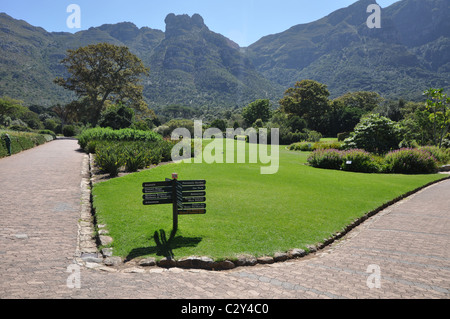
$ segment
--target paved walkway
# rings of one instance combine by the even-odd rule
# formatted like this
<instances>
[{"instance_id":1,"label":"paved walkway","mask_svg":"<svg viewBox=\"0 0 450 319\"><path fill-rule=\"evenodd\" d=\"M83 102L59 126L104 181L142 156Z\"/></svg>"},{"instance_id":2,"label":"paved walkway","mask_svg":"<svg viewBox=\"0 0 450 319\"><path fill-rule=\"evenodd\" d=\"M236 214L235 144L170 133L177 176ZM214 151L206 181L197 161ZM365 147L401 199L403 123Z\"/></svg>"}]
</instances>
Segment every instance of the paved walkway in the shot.
<instances>
[{"instance_id":1,"label":"paved walkway","mask_svg":"<svg viewBox=\"0 0 450 319\"><path fill-rule=\"evenodd\" d=\"M321 298L430 298L449 299L450 292L450 180L433 185L381 212L352 231L341 240L315 255L302 259L268 265L260 265L219 272L174 269L166 270L155 268L145 273L108 272L82 268L79 274L73 262L77 246L77 225L80 215L81 179L82 164L86 155L76 151L78 147L75 140L57 140L0 161L0 298L146 298L265 299L279 298L288 299Z\"/></svg>"}]
</instances>

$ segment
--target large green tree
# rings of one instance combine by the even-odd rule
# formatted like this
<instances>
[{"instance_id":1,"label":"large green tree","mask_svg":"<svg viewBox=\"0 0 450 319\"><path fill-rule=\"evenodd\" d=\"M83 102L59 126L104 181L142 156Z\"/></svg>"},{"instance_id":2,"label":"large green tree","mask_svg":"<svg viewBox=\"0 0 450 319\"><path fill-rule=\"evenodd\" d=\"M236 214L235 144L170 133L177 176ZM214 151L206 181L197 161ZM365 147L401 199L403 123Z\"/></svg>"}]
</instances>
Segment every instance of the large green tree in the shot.
<instances>
[{"instance_id":1,"label":"large green tree","mask_svg":"<svg viewBox=\"0 0 450 319\"><path fill-rule=\"evenodd\" d=\"M260 119L264 122L266 122L271 118L270 101L267 99L258 99L245 107L242 112L242 116L248 126L253 125L256 120Z\"/></svg>"},{"instance_id":2,"label":"large green tree","mask_svg":"<svg viewBox=\"0 0 450 319\"><path fill-rule=\"evenodd\" d=\"M426 106L427 110L431 113L429 118L433 125L433 138L434 144L440 147L442 146L442 142L445 136L448 132L450 127L450 98L444 93L444 89L437 89L431 88L423 93L427 96Z\"/></svg>"},{"instance_id":3,"label":"large green tree","mask_svg":"<svg viewBox=\"0 0 450 319\"><path fill-rule=\"evenodd\" d=\"M87 99L90 105L89 110L90 120L95 126L100 118L102 112L108 103L115 104L120 102L134 109L139 113L145 113L149 109L143 99L143 86L139 85L142 75L148 75L149 69L145 67L140 59L130 52L128 48L124 46L120 46L104 43L91 45L73 50L68 50L68 55L61 62L67 69L70 75L66 78L56 78L53 82L65 88L73 91L81 98Z\"/></svg>"},{"instance_id":4,"label":"large green tree","mask_svg":"<svg viewBox=\"0 0 450 319\"><path fill-rule=\"evenodd\" d=\"M323 132L327 113L330 109L329 95L330 95L326 85L313 80L303 80L296 83L294 87L287 90L283 98L279 101L281 110L288 114L297 115L306 120L309 128L315 130Z\"/></svg>"},{"instance_id":5,"label":"large green tree","mask_svg":"<svg viewBox=\"0 0 450 319\"><path fill-rule=\"evenodd\" d=\"M383 99L379 94L375 92L363 91L356 92L350 92L343 95L334 100L340 102L346 107L351 108L357 108L367 112L372 111L379 106Z\"/></svg>"},{"instance_id":6,"label":"large green tree","mask_svg":"<svg viewBox=\"0 0 450 319\"><path fill-rule=\"evenodd\" d=\"M22 115L28 111L28 109L22 105L23 102L18 100L12 99L8 97L2 97L4 98L0 98L0 123L1 125L5 121L6 117L18 117Z\"/></svg>"}]
</instances>

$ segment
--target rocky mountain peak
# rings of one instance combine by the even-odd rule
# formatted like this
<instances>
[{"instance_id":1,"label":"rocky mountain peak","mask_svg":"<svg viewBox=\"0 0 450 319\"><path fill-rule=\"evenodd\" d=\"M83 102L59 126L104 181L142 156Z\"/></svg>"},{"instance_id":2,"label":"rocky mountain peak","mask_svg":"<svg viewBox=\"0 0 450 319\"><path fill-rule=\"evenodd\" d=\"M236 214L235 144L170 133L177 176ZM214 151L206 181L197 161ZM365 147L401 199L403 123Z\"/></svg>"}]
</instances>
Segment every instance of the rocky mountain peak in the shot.
<instances>
[{"instance_id":1,"label":"rocky mountain peak","mask_svg":"<svg viewBox=\"0 0 450 319\"><path fill-rule=\"evenodd\" d=\"M180 15L176 15L170 12L165 19L166 27L166 37L176 36L182 34L186 32L191 32L196 30L194 29L207 29L203 19L199 14L195 14L191 17L186 14Z\"/></svg>"}]
</instances>

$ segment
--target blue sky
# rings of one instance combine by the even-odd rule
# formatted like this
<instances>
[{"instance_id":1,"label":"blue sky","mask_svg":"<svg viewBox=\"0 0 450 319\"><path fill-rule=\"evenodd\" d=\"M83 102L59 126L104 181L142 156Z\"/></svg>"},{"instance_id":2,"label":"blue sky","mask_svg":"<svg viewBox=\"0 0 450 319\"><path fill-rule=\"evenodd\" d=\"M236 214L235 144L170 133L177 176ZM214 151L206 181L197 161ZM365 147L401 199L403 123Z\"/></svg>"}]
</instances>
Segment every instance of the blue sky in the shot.
<instances>
[{"instance_id":1,"label":"blue sky","mask_svg":"<svg viewBox=\"0 0 450 319\"><path fill-rule=\"evenodd\" d=\"M132 22L139 27L145 26L156 29L165 30L164 18L170 13L191 15L198 12L204 19L210 30L224 35L236 42L241 46L247 46L255 42L263 36L284 31L294 25L314 21L321 18L338 9L352 5L356 0L224 0L126 0L27 0L0 0L0 12L4 12L16 19L22 19L33 25L42 27L48 31L60 31L75 32L108 23L116 23L126 21ZM67 17L71 14L65 11L70 4L78 4L81 9L81 29L69 29L66 24ZM384 8L399 0L377 0L378 4Z\"/></svg>"}]
</instances>

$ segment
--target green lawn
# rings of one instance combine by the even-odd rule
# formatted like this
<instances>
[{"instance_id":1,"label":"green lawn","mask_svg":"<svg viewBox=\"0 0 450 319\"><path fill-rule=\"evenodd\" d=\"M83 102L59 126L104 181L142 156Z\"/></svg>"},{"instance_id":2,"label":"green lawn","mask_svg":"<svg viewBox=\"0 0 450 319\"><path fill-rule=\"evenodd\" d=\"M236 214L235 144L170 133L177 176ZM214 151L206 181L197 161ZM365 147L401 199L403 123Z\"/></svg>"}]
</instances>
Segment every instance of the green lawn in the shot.
<instances>
[{"instance_id":1,"label":"green lawn","mask_svg":"<svg viewBox=\"0 0 450 319\"><path fill-rule=\"evenodd\" d=\"M280 165L278 173L273 175L260 175L260 164L196 164L188 163L170 164L96 184L93 189L94 201L98 223L106 223L113 239L114 255L130 258L153 256L159 259L169 252L176 258L191 256L208 256L218 260L235 257L246 252L255 256L269 255L295 248L302 248L319 242L344 228L354 220L399 196L443 177L442 175L398 175L366 174L317 169L304 165L308 153L285 150L285 146L280 146ZM178 173L180 180L206 179L207 214L203 215L179 216L179 228L175 236L163 250L157 241L164 241L161 230L166 233L167 240L172 229L172 205L143 206L142 201L142 182L163 181L173 173ZM155 232L159 235L156 242L154 238Z\"/></svg>"}]
</instances>

